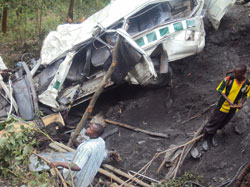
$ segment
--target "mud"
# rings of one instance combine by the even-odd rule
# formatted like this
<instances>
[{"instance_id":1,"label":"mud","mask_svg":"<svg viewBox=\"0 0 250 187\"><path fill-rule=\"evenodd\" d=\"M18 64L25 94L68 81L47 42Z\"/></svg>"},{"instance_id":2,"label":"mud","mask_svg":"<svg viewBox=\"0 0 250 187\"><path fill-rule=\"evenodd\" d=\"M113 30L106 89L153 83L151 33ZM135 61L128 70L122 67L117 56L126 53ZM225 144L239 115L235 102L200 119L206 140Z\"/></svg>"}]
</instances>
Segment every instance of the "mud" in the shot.
<instances>
[{"instance_id":1,"label":"mud","mask_svg":"<svg viewBox=\"0 0 250 187\"><path fill-rule=\"evenodd\" d=\"M108 149L114 149L118 151L123 159L121 163L111 163L116 167L124 171L132 170L136 172L152 159L155 153L161 151L166 150L172 144L176 145L186 142L191 139L194 132L198 130L200 126L211 114L213 108L200 117L182 125L183 121L193 116L201 110L216 102L218 98L218 94L215 90L218 85L227 71L232 69L236 64L243 63L250 67L250 63L249 59L250 55L250 24L249 19L250 8L245 5L235 5L222 19L220 27L218 31L213 30L210 24L206 21L206 45L204 51L197 55L170 63L173 69L173 87L166 87L158 89L145 88L129 85L122 85L114 89L103 94L99 99L94 113L104 112L106 118L128 124L136 127L155 132L165 133L171 135L168 139L153 137L142 133L138 133L124 128L119 128L119 133L107 138L106 143ZM240 166L249 159L250 131L249 129L250 105L249 99L244 107L225 128L222 133L218 133L219 146L210 148L208 152L203 152L199 141L196 146L202 155L200 159L194 159L189 155L182 166L180 176L185 170L196 175L200 175L204 177L203 185L208 186L217 187L233 178ZM168 170L164 166L159 175L154 174L162 162L163 157L160 157L152 163L146 174L151 177L159 180L164 179ZM111 125L107 125L107 130L116 127ZM238 133L234 132L237 125ZM78 111L84 109L77 107Z\"/></svg>"}]
</instances>

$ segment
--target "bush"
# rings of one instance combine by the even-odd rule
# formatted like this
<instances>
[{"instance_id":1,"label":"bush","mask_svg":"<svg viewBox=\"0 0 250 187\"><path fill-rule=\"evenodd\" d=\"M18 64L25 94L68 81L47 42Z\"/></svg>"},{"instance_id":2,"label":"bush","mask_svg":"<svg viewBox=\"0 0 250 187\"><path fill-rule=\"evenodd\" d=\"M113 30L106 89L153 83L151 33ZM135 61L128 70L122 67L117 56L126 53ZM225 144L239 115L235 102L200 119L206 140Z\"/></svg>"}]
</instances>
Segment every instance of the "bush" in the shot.
<instances>
[{"instance_id":1,"label":"bush","mask_svg":"<svg viewBox=\"0 0 250 187\"><path fill-rule=\"evenodd\" d=\"M14 119L9 119L9 120L0 124L1 129L5 126L5 132L2 136L0 140L0 150L1 148L0 157L0 175L4 178L9 180L13 185L24 186L28 185L29 186L57 186L56 181L46 172L38 173L40 172L30 172L28 168L29 162L29 158L34 150L34 147L38 144L34 136L34 131L30 128L26 128L21 124L19 132L14 128L14 124L18 121Z\"/></svg>"},{"instance_id":2,"label":"bush","mask_svg":"<svg viewBox=\"0 0 250 187\"><path fill-rule=\"evenodd\" d=\"M184 186L184 183L190 181L194 183L198 183L197 184L201 182L202 181L202 177L200 176L196 176L190 173L186 172L185 172L183 176L179 177L178 177L175 179L170 179L166 181L163 181L160 185L156 184L153 184L153 187L194 187L194 185L190 184L185 184Z\"/></svg>"},{"instance_id":3,"label":"bush","mask_svg":"<svg viewBox=\"0 0 250 187\"><path fill-rule=\"evenodd\" d=\"M20 58L23 53L30 52L37 54L39 54L42 42L47 34L52 30L56 30L56 27L60 24L64 24L66 21L68 10L69 5L69 1L53 0L25 0L21 1L11 0L0 0L0 10L7 6L8 7L7 28L7 34L0 33L0 40L1 44L0 49L0 55L2 54L4 61L9 67L14 65ZM75 1L74 8L74 23L78 23L84 16L86 18L97 11L102 8L110 2L110 0L79 0ZM16 49L12 49L14 45Z\"/></svg>"}]
</instances>

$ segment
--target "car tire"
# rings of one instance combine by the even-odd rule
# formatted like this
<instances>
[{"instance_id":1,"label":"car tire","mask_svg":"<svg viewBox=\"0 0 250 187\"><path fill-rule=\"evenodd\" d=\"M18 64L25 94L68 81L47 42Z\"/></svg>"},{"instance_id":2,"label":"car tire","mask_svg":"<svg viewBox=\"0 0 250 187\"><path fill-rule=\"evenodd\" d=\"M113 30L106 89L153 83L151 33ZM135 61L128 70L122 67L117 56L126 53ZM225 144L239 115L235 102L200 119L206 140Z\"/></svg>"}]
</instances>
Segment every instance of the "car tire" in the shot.
<instances>
[{"instance_id":1,"label":"car tire","mask_svg":"<svg viewBox=\"0 0 250 187\"><path fill-rule=\"evenodd\" d=\"M167 73L162 73L161 75L158 71L157 73L157 77L152 79L152 80L147 86L151 88L159 88L167 86L170 86L171 85L172 75L172 69L169 65L169 69Z\"/></svg>"}]
</instances>

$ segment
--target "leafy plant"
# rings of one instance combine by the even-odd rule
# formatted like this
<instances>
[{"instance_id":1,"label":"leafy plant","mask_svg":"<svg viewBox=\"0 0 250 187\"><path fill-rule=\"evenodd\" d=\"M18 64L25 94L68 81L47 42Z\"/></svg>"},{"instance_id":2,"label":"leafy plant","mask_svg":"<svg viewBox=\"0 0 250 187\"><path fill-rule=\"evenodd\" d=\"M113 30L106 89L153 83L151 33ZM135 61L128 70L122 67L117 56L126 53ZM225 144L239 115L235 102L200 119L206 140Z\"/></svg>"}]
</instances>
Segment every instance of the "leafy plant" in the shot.
<instances>
[{"instance_id":1,"label":"leafy plant","mask_svg":"<svg viewBox=\"0 0 250 187\"><path fill-rule=\"evenodd\" d=\"M30 172L28 168L29 162L29 158L33 151L35 146L37 146L37 142L34 136L34 131L30 128L25 128L24 125L20 125L20 129L18 131L13 124L17 121L12 119L4 122L5 126L5 132L2 136L0 140L0 150L1 148L0 157L0 175L5 178L8 177L9 180L12 175L12 182L17 185L23 184L22 186L28 185L29 186L56 186L56 181L46 172L39 173L37 172Z\"/></svg>"},{"instance_id":2,"label":"leafy plant","mask_svg":"<svg viewBox=\"0 0 250 187\"><path fill-rule=\"evenodd\" d=\"M151 186L156 187L194 187L194 185L190 184L186 184L184 185L185 182L190 181L194 183L200 183L202 180L202 176L196 176L190 173L186 172L185 172L183 176L179 177L178 177L175 179L170 179L166 181L164 181L160 184L154 184Z\"/></svg>"},{"instance_id":3,"label":"leafy plant","mask_svg":"<svg viewBox=\"0 0 250 187\"><path fill-rule=\"evenodd\" d=\"M7 8L7 16L6 20L7 24L7 29L6 33L2 33L0 28L0 40L1 44L0 49L0 54L1 52L5 63L9 66L13 66L19 60L23 53L31 52L38 55L44 38L51 30L56 30L56 27L60 24L65 24L67 16L67 12L69 5L69 1L59 0L17 0L0 0L0 12L3 18L3 12L4 8ZM110 0L75 0L74 9L74 23L78 23L89 16L102 8L110 2Z\"/></svg>"}]
</instances>

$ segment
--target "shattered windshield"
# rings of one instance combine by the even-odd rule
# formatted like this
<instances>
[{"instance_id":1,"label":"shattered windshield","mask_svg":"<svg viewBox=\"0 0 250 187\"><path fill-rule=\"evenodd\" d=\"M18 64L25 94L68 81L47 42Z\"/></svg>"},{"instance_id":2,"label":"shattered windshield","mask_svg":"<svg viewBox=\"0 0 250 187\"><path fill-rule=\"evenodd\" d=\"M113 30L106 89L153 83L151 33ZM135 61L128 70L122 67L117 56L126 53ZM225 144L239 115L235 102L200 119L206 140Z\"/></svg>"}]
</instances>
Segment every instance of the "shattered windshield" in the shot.
<instances>
[{"instance_id":1,"label":"shattered windshield","mask_svg":"<svg viewBox=\"0 0 250 187\"><path fill-rule=\"evenodd\" d=\"M157 25L176 19L184 18L190 15L193 9L197 4L195 0L173 0L175 1L171 1L160 3L152 4L146 7L129 18L129 26L128 33L132 35L149 29L152 28Z\"/></svg>"}]
</instances>

